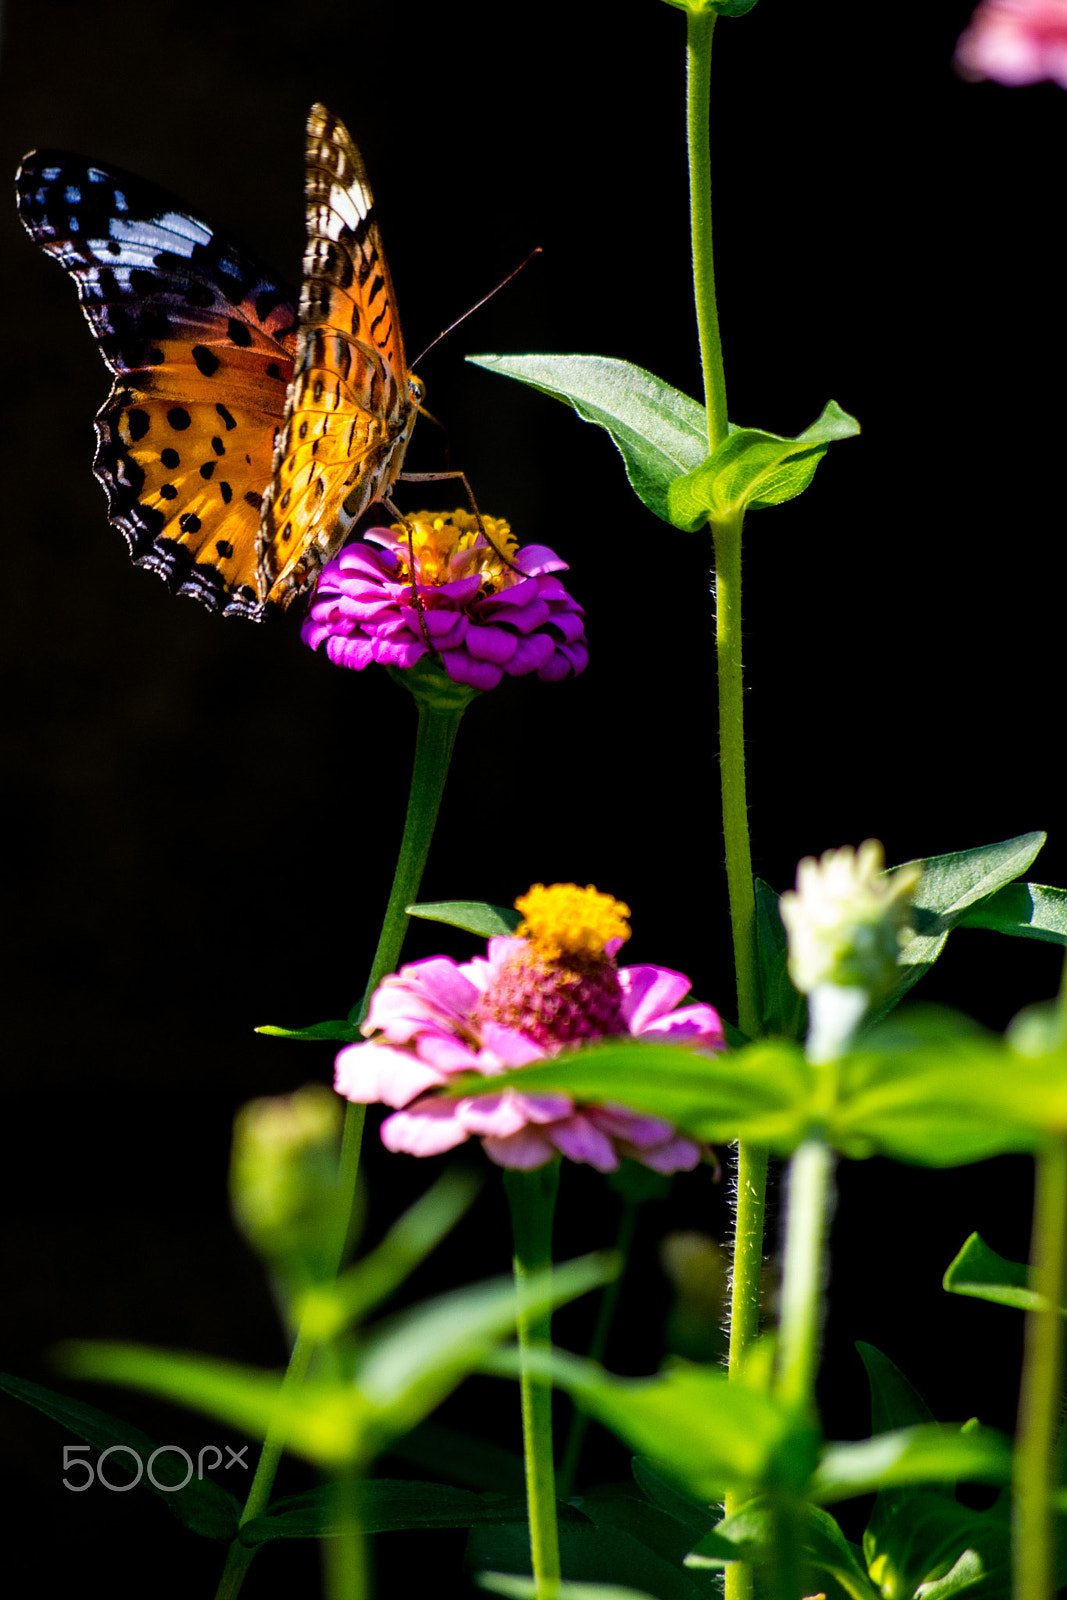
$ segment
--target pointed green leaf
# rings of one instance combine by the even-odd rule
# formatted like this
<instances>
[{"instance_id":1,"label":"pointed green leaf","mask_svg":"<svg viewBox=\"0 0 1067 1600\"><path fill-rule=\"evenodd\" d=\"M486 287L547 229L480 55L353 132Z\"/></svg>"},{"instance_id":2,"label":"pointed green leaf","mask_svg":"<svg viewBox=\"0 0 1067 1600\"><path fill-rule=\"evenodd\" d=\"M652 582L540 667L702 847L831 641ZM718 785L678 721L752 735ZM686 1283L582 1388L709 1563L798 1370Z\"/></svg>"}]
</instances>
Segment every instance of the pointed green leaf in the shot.
<instances>
[{"instance_id":1,"label":"pointed green leaf","mask_svg":"<svg viewBox=\"0 0 1067 1600\"><path fill-rule=\"evenodd\" d=\"M521 914L513 909L499 907L479 902L454 901L446 902L412 904L405 908L408 915L447 924L486 938L513 935L522 920Z\"/></svg>"},{"instance_id":2,"label":"pointed green leaf","mask_svg":"<svg viewBox=\"0 0 1067 1600\"><path fill-rule=\"evenodd\" d=\"M337 1336L346 1326L358 1321L395 1291L459 1220L481 1190L482 1180L474 1171L457 1167L449 1170L394 1223L378 1246L335 1281L316 1285L301 1302L300 1321L305 1337L325 1342Z\"/></svg>"},{"instance_id":3,"label":"pointed green leaf","mask_svg":"<svg viewBox=\"0 0 1067 1600\"><path fill-rule=\"evenodd\" d=\"M693 531L710 518L720 519L786 502L806 489L831 441L855 435L860 432L858 422L831 400L818 420L795 439L756 429L736 428L703 462L670 484L667 497L670 520L685 531Z\"/></svg>"},{"instance_id":4,"label":"pointed green leaf","mask_svg":"<svg viewBox=\"0 0 1067 1600\"><path fill-rule=\"evenodd\" d=\"M533 1093L564 1089L581 1101L614 1101L639 1111L662 1116L699 1139L715 1144L741 1138L787 1153L802 1138L807 1125L814 1075L798 1045L782 1040L758 1041L739 1050L708 1056L682 1044L654 1044L645 1040L613 1039L485 1081L465 1074L446 1091L457 1098L479 1091L495 1094L509 1085Z\"/></svg>"},{"instance_id":5,"label":"pointed green leaf","mask_svg":"<svg viewBox=\"0 0 1067 1600\"><path fill-rule=\"evenodd\" d=\"M1067 944L1067 890L1038 884L1013 883L997 891L966 910L958 922L958 926L983 928L1014 936L1031 938L1059 944Z\"/></svg>"},{"instance_id":6,"label":"pointed green leaf","mask_svg":"<svg viewBox=\"0 0 1067 1600\"><path fill-rule=\"evenodd\" d=\"M779 895L759 877L754 880L756 911L757 954L759 966L762 1021L767 1034L801 1040L806 1030L806 1007L804 997L798 993L789 976L787 967L788 943L779 908Z\"/></svg>"},{"instance_id":7,"label":"pointed green leaf","mask_svg":"<svg viewBox=\"0 0 1067 1600\"><path fill-rule=\"evenodd\" d=\"M933 1413L920 1394L895 1364L876 1347L863 1341L857 1341L855 1346L865 1366L871 1393L871 1432L876 1435L898 1428L931 1423L936 1420Z\"/></svg>"},{"instance_id":8,"label":"pointed green leaf","mask_svg":"<svg viewBox=\"0 0 1067 1600\"><path fill-rule=\"evenodd\" d=\"M898 960L900 974L894 986L870 1014L868 1026L885 1016L927 971L940 954L950 931L970 908L995 893L1028 868L1047 839L1044 832L1032 832L988 846L922 859L923 877L915 895L913 925L917 934L903 947Z\"/></svg>"},{"instance_id":9,"label":"pointed green leaf","mask_svg":"<svg viewBox=\"0 0 1067 1600\"><path fill-rule=\"evenodd\" d=\"M1011 1443L997 1431L979 1426L963 1431L949 1425L929 1424L895 1430L861 1441L827 1445L809 1487L810 1498L823 1505L879 1490L914 1484L969 1482L1007 1483L1011 1477Z\"/></svg>"},{"instance_id":10,"label":"pointed green leaf","mask_svg":"<svg viewBox=\"0 0 1067 1600\"><path fill-rule=\"evenodd\" d=\"M275 1025L260 1025L254 1030L258 1033L270 1036L306 1041L322 1040L343 1043L357 1042L363 1039L358 1027L353 1021L342 1019L308 1025L299 1029L289 1029Z\"/></svg>"},{"instance_id":11,"label":"pointed green leaf","mask_svg":"<svg viewBox=\"0 0 1067 1600\"><path fill-rule=\"evenodd\" d=\"M512 1523L525 1517L525 1499L513 1495L483 1494L431 1482L371 1478L356 1486L360 1531L371 1533L421 1528L470 1527L484 1523ZM337 1516L335 1484L323 1484L309 1491L273 1502L267 1512L241 1526L240 1542L253 1546L276 1539L334 1537L348 1521Z\"/></svg>"},{"instance_id":12,"label":"pointed green leaf","mask_svg":"<svg viewBox=\"0 0 1067 1600\"><path fill-rule=\"evenodd\" d=\"M13 1375L0 1373L0 1389L34 1408L101 1451L118 1447L123 1453L115 1458L119 1470L127 1464L126 1452L131 1452L143 1466L139 1484L158 1496L182 1525L203 1537L229 1542L236 1534L240 1507L234 1497L210 1479L195 1476L182 1488L159 1487L171 1483L177 1484L186 1475L187 1465L173 1454L173 1447L162 1447L140 1429L99 1409ZM152 1458L157 1449L164 1452L153 1462Z\"/></svg>"},{"instance_id":13,"label":"pointed green leaf","mask_svg":"<svg viewBox=\"0 0 1067 1600\"><path fill-rule=\"evenodd\" d=\"M668 484L704 461L709 449L705 408L644 369L622 360L589 355L467 356L472 363L517 379L573 406L582 419L605 428L621 453L629 481L642 502L661 519L671 521L667 506Z\"/></svg>"},{"instance_id":14,"label":"pointed green leaf","mask_svg":"<svg viewBox=\"0 0 1067 1600\"><path fill-rule=\"evenodd\" d=\"M943 1287L950 1292L981 1299L1027 1311L1043 1308L1045 1299L1028 1287L1028 1270L1026 1264L1007 1260L991 1249L977 1233L972 1232L944 1274Z\"/></svg>"},{"instance_id":15,"label":"pointed green leaf","mask_svg":"<svg viewBox=\"0 0 1067 1600\"><path fill-rule=\"evenodd\" d=\"M834 1518L822 1508L806 1505L803 1509L803 1553L815 1577L832 1577L852 1600L880 1600L881 1591L870 1582L862 1562L861 1552L847 1541ZM771 1509L765 1498L750 1500L736 1512L718 1523L713 1534L728 1551L732 1548L734 1561L743 1556L757 1561L761 1553L773 1548L773 1526ZM716 1556L710 1539L701 1542L688 1558L687 1564L721 1570L725 1562Z\"/></svg>"}]
</instances>

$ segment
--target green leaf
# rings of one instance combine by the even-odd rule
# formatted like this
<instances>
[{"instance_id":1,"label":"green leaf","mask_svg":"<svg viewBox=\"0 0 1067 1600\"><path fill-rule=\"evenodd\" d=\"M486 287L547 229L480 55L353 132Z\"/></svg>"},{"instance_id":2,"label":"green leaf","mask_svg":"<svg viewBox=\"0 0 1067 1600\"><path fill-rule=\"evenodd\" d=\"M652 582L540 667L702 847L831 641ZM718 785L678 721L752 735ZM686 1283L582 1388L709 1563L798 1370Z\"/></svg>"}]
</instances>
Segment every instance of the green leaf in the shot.
<instances>
[{"instance_id":1,"label":"green leaf","mask_svg":"<svg viewBox=\"0 0 1067 1600\"><path fill-rule=\"evenodd\" d=\"M709 1600L707 1585L681 1565L665 1559L625 1528L614 1525L599 1526L585 1521L563 1521L559 1525L561 1569L565 1584L559 1591L562 1596L572 1586L584 1600L585 1594L600 1600L613 1592L650 1597L654 1600ZM530 1570L529 1528L524 1518L510 1526L480 1527L472 1530L467 1552L467 1565L497 1573L510 1571L518 1579L526 1581Z\"/></svg>"},{"instance_id":2,"label":"green leaf","mask_svg":"<svg viewBox=\"0 0 1067 1600\"><path fill-rule=\"evenodd\" d=\"M585 1516L598 1527L621 1529L673 1565L681 1564L695 1541L688 1520L682 1521L642 1495L634 1484L607 1484L598 1487L574 1502ZM698 1537L708 1532L716 1519L717 1513L704 1506Z\"/></svg>"},{"instance_id":3,"label":"green leaf","mask_svg":"<svg viewBox=\"0 0 1067 1600\"><path fill-rule=\"evenodd\" d=\"M646 1592L615 1584L597 1583L561 1582L553 1591L557 1600L655 1600ZM487 1591L517 1600L537 1600L540 1588L534 1579L505 1573L484 1571L474 1574L473 1580L477 1586Z\"/></svg>"},{"instance_id":4,"label":"green leaf","mask_svg":"<svg viewBox=\"0 0 1067 1600\"><path fill-rule=\"evenodd\" d=\"M173 1454L171 1447L151 1466L155 1484L148 1474L148 1463L160 1446L140 1429L99 1409L13 1375L0 1373L0 1389L34 1408L101 1451L116 1447L133 1452L144 1468L139 1484L158 1496L182 1525L202 1537L228 1542L235 1536L241 1509L235 1497L208 1478L193 1476L185 1487L172 1489L157 1486L171 1481L176 1484L186 1475L187 1465ZM122 1455L116 1459L120 1469L126 1465Z\"/></svg>"},{"instance_id":5,"label":"green leaf","mask_svg":"<svg viewBox=\"0 0 1067 1600\"><path fill-rule=\"evenodd\" d=\"M808 1490L815 1502L826 1504L883 1489L918 1484L968 1482L1006 1483L1011 1479L1011 1443L997 1431L978 1426L963 1431L950 1425L928 1424L885 1432L867 1440L827 1445Z\"/></svg>"},{"instance_id":6,"label":"green leaf","mask_svg":"<svg viewBox=\"0 0 1067 1600\"><path fill-rule=\"evenodd\" d=\"M1044 1297L1027 1287L1028 1271L1026 1264L1007 1260L991 1249L977 1233L972 1232L944 1274L943 1287L950 1292L981 1299L1027 1311L1044 1307Z\"/></svg>"},{"instance_id":7,"label":"green leaf","mask_svg":"<svg viewBox=\"0 0 1067 1600\"><path fill-rule=\"evenodd\" d=\"M721 1500L727 1491L754 1490L774 1481L798 1490L805 1484L816 1459L811 1431L798 1426L793 1412L772 1395L742 1382L729 1382L723 1368L679 1361L651 1379L619 1379L595 1363L555 1350L532 1354L533 1363L557 1386L566 1390L580 1407L617 1434L635 1451L649 1458L670 1481L702 1502ZM482 1370L509 1376L518 1367L515 1350L494 1351L482 1364Z\"/></svg>"},{"instance_id":8,"label":"green leaf","mask_svg":"<svg viewBox=\"0 0 1067 1600\"><path fill-rule=\"evenodd\" d=\"M659 1472L654 1463L646 1457L634 1456L631 1461L631 1469L635 1480L645 1497L683 1529L687 1550L691 1549L696 1541L708 1534L710 1525L717 1521L717 1511L712 1511L707 1504L684 1492Z\"/></svg>"},{"instance_id":9,"label":"green leaf","mask_svg":"<svg viewBox=\"0 0 1067 1600\"><path fill-rule=\"evenodd\" d=\"M936 1420L933 1413L920 1394L895 1364L876 1347L863 1341L856 1341L856 1348L866 1369L871 1395L871 1432L876 1435L898 1428L930 1423Z\"/></svg>"},{"instance_id":10,"label":"green leaf","mask_svg":"<svg viewBox=\"0 0 1067 1600\"><path fill-rule=\"evenodd\" d=\"M482 1177L469 1169L455 1168L445 1172L431 1188L395 1222L377 1247L335 1281L316 1285L301 1301L300 1322L306 1337L321 1341L332 1339L351 1323L359 1321L397 1289L465 1213L482 1187Z\"/></svg>"},{"instance_id":11,"label":"green leaf","mask_svg":"<svg viewBox=\"0 0 1067 1600\"><path fill-rule=\"evenodd\" d=\"M421 1528L470 1527L483 1523L512 1523L525 1517L525 1499L514 1495L482 1494L432 1482L373 1478L357 1485L360 1529L364 1534ZM336 1512L336 1484L324 1484L302 1494L278 1500L266 1512L242 1526L239 1537L244 1544L255 1545L282 1538L334 1537L344 1525Z\"/></svg>"},{"instance_id":12,"label":"green leaf","mask_svg":"<svg viewBox=\"0 0 1067 1600\"><path fill-rule=\"evenodd\" d=\"M409 905L405 908L408 915L426 920L441 922L487 938L513 935L522 920L521 914L515 910L478 902L453 901Z\"/></svg>"},{"instance_id":13,"label":"green leaf","mask_svg":"<svg viewBox=\"0 0 1067 1600\"><path fill-rule=\"evenodd\" d=\"M1030 938L1067 945L1067 890L1038 884L1014 883L999 890L969 908L959 919L958 926L988 929L1012 936Z\"/></svg>"},{"instance_id":14,"label":"green leaf","mask_svg":"<svg viewBox=\"0 0 1067 1600\"><path fill-rule=\"evenodd\" d=\"M449 1086L448 1094L463 1098L479 1091L494 1094L509 1086L531 1093L564 1089L581 1101L614 1101L645 1113L660 1115L701 1140L718 1144L743 1137L786 1154L804 1136L815 1075L796 1044L778 1040L757 1041L738 1050L708 1056L685 1045L616 1038L486 1081L466 1075Z\"/></svg>"},{"instance_id":15,"label":"green leaf","mask_svg":"<svg viewBox=\"0 0 1067 1600\"><path fill-rule=\"evenodd\" d=\"M882 1026L841 1062L837 1103L827 1119L828 1138L844 1154L857 1159L877 1153L911 1163L938 1167L964 1164L1002 1153L1031 1151L1048 1135L1067 1129L1067 1054L1061 1050L1042 1057L1023 1056L998 1037L986 1034L967 1019L939 1009L918 1007Z\"/></svg>"},{"instance_id":16,"label":"green leaf","mask_svg":"<svg viewBox=\"0 0 1067 1600\"><path fill-rule=\"evenodd\" d=\"M803 1552L815 1576L833 1578L852 1600L880 1600L880 1592L870 1581L864 1568L860 1551L847 1540L833 1517L821 1508L806 1504L803 1508ZM772 1513L768 1501L761 1497L750 1501L735 1513L718 1523L714 1532L736 1560L742 1556L756 1560L773 1547ZM701 1542L688 1558L689 1566L705 1566L720 1570L725 1562L714 1557L710 1540Z\"/></svg>"},{"instance_id":17,"label":"green leaf","mask_svg":"<svg viewBox=\"0 0 1067 1600\"><path fill-rule=\"evenodd\" d=\"M387 1453L401 1460L447 1478L453 1482L470 1488L522 1495L524 1491L524 1467L521 1455L436 1422L428 1421L420 1424L392 1445Z\"/></svg>"},{"instance_id":18,"label":"green leaf","mask_svg":"<svg viewBox=\"0 0 1067 1600\"><path fill-rule=\"evenodd\" d=\"M759 877L754 880L756 915L757 952L760 981L761 1012L765 1033L800 1040L806 1032L806 1007L804 997L798 993L789 976L787 967L788 943L779 908L779 895Z\"/></svg>"},{"instance_id":19,"label":"green leaf","mask_svg":"<svg viewBox=\"0 0 1067 1600\"><path fill-rule=\"evenodd\" d=\"M361 1342L354 1381L320 1378L283 1388L280 1375L228 1362L129 1345L84 1342L62 1346L56 1355L74 1375L128 1385L197 1409L262 1439L274 1424L282 1428L288 1449L328 1471L348 1465L363 1465L429 1413L514 1325L519 1304L511 1278L502 1278L446 1294L377 1325ZM534 1316L605 1282L618 1270L616 1259L603 1255L585 1257L530 1279L522 1298Z\"/></svg>"},{"instance_id":20,"label":"green leaf","mask_svg":"<svg viewBox=\"0 0 1067 1600\"><path fill-rule=\"evenodd\" d=\"M472 363L517 379L573 406L581 419L604 427L621 453L630 484L643 503L660 518L669 522L668 485L697 466L708 456L709 445L705 410L700 404L645 370L623 360L591 355L467 356Z\"/></svg>"},{"instance_id":21,"label":"green leaf","mask_svg":"<svg viewBox=\"0 0 1067 1600\"><path fill-rule=\"evenodd\" d=\"M1002 1600L1011 1590L1011 1533L1009 1516L995 1507L981 1513L961 1505L950 1496L919 1489L879 1530L876 1537L867 1541L869 1570L877 1574L882 1593L913 1595L922 1584L923 1600L965 1593L974 1600L985 1594L988 1600Z\"/></svg>"},{"instance_id":22,"label":"green leaf","mask_svg":"<svg viewBox=\"0 0 1067 1600\"><path fill-rule=\"evenodd\" d=\"M260 1025L254 1030L258 1033L270 1036L306 1041L326 1040L341 1043L359 1042L362 1038L358 1026L350 1020L340 1019L313 1024L297 1029L289 1029L275 1025Z\"/></svg>"},{"instance_id":23,"label":"green leaf","mask_svg":"<svg viewBox=\"0 0 1067 1600\"><path fill-rule=\"evenodd\" d=\"M898 961L900 972L895 985L870 1014L868 1027L887 1014L928 970L942 950L949 933L969 909L996 892L1028 868L1048 837L1044 832L1032 832L988 846L922 859L923 877L915 893L913 922L916 934L902 949Z\"/></svg>"},{"instance_id":24,"label":"green leaf","mask_svg":"<svg viewBox=\"0 0 1067 1600\"><path fill-rule=\"evenodd\" d=\"M684 531L694 531L710 518L721 519L783 503L806 490L830 442L859 434L859 424L831 400L818 420L795 439L756 429L736 428L703 462L670 484L667 497L669 520Z\"/></svg>"}]
</instances>

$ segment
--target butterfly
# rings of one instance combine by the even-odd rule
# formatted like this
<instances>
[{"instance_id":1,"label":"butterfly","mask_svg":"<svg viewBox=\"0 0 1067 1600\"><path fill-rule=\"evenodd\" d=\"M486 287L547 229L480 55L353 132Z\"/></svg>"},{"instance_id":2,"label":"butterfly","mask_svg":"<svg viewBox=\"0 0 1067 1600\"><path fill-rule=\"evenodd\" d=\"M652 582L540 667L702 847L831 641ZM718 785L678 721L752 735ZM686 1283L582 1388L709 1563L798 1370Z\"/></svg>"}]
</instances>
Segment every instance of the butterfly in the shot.
<instances>
[{"instance_id":1,"label":"butterfly","mask_svg":"<svg viewBox=\"0 0 1067 1600\"><path fill-rule=\"evenodd\" d=\"M94 471L107 493L109 519L124 533L133 562L158 573L174 593L189 594L215 611L262 620L307 589L367 506L384 499L398 476L424 392L406 364L395 299L363 159L341 120L316 103L306 124L306 245L299 305L291 291L235 241L148 181L61 151L32 152L17 175L19 213L31 237L72 276L93 335L115 381L97 418Z\"/></svg>"}]
</instances>

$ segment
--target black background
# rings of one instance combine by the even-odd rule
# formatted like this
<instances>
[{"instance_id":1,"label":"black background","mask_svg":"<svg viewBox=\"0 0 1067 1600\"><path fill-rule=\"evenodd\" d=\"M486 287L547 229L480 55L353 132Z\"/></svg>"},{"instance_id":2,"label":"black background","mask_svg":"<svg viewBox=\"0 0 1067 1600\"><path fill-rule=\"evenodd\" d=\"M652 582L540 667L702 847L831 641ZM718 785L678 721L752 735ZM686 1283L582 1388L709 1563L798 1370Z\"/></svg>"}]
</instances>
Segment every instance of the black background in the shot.
<instances>
[{"instance_id":1,"label":"black background","mask_svg":"<svg viewBox=\"0 0 1067 1600\"><path fill-rule=\"evenodd\" d=\"M677 534L634 501L611 443L559 404L464 364L465 351L585 351L624 357L700 394L688 264L683 15L664 6L300 5L25 1L8 8L0 50L0 168L36 145L66 147L165 184L296 281L302 252L302 122L314 98L341 114L362 146L377 194L410 357L538 244L545 253L418 369L483 507L570 561L569 587L586 608L592 664L576 683L508 682L467 712L422 896L509 902L534 880L594 882L632 905L630 958L675 966L732 1016L730 947L718 806L709 560L703 537ZM343 673L300 646L296 617L272 629L218 620L129 565L91 473L92 423L108 385L67 281L26 239L10 203L0 211L4 380L6 938L3 1367L55 1384L46 1352L62 1336L122 1337L278 1365L283 1351L260 1275L229 1223L224 1181L232 1111L249 1097L330 1078L331 1049L258 1038L253 1025L337 1016L358 996L385 901L406 795L414 713L383 672ZM717 267L732 418L794 434L833 396L863 422L862 438L835 446L803 500L751 518L746 534L746 666L750 809L755 870L781 889L801 855L877 835L892 863L1047 828L1052 836L1031 877L1067 883L1061 750L1062 442L1062 257L1052 250L1067 102L1058 90L963 85L949 66L967 1L906 9L768 1L717 30L713 119ZM1004 1160L937 1174L872 1161L842 1170L822 1389L829 1432L855 1438L868 1424L855 1337L881 1344L944 1415L1012 1426L1020 1328L1012 1313L943 1295L940 1274L973 1227L1009 1257L1027 1253L1029 1164ZM116 1594L210 1595L219 1558L142 1497L64 1491L57 1427L4 1400L11 1574L56 1594L90 1573ZM726 1201L704 1170L646 1215L610 1361L620 1371L654 1370L669 1297L655 1245L669 1227L726 1233ZM995 1025L1056 988L1055 948L959 933L924 990ZM471 1215L411 1286L412 1295L505 1269L509 1252L494 1175ZM595 1174L571 1168L561 1197L560 1255L609 1240L612 1206ZM370 1239L440 1166L390 1157L367 1137ZM461 1536L380 1539L383 1594L449 1567ZM78 1391L195 1450L220 1429L128 1394ZM507 1388L484 1381L454 1403L450 1416L514 1446L518 1407ZM312 1547L270 1551L252 1570L249 1599L317 1585ZM468 940L415 927L406 954L470 953ZM423 424L407 460L412 471L444 465L442 437ZM579 1311L560 1321L560 1339L579 1348L587 1333ZM589 1471L624 1476L625 1458L605 1447Z\"/></svg>"}]
</instances>

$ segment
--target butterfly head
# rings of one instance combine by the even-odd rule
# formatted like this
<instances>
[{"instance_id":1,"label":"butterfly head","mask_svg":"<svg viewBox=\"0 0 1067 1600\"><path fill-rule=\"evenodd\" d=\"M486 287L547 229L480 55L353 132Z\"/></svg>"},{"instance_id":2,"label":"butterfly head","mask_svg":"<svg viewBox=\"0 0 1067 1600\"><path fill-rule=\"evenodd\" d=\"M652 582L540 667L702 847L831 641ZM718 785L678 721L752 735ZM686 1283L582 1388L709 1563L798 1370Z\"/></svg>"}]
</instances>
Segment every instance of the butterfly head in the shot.
<instances>
[{"instance_id":1,"label":"butterfly head","mask_svg":"<svg viewBox=\"0 0 1067 1600\"><path fill-rule=\"evenodd\" d=\"M426 393L425 384L414 374L409 372L406 379L406 383L409 400L414 410L421 410Z\"/></svg>"}]
</instances>

